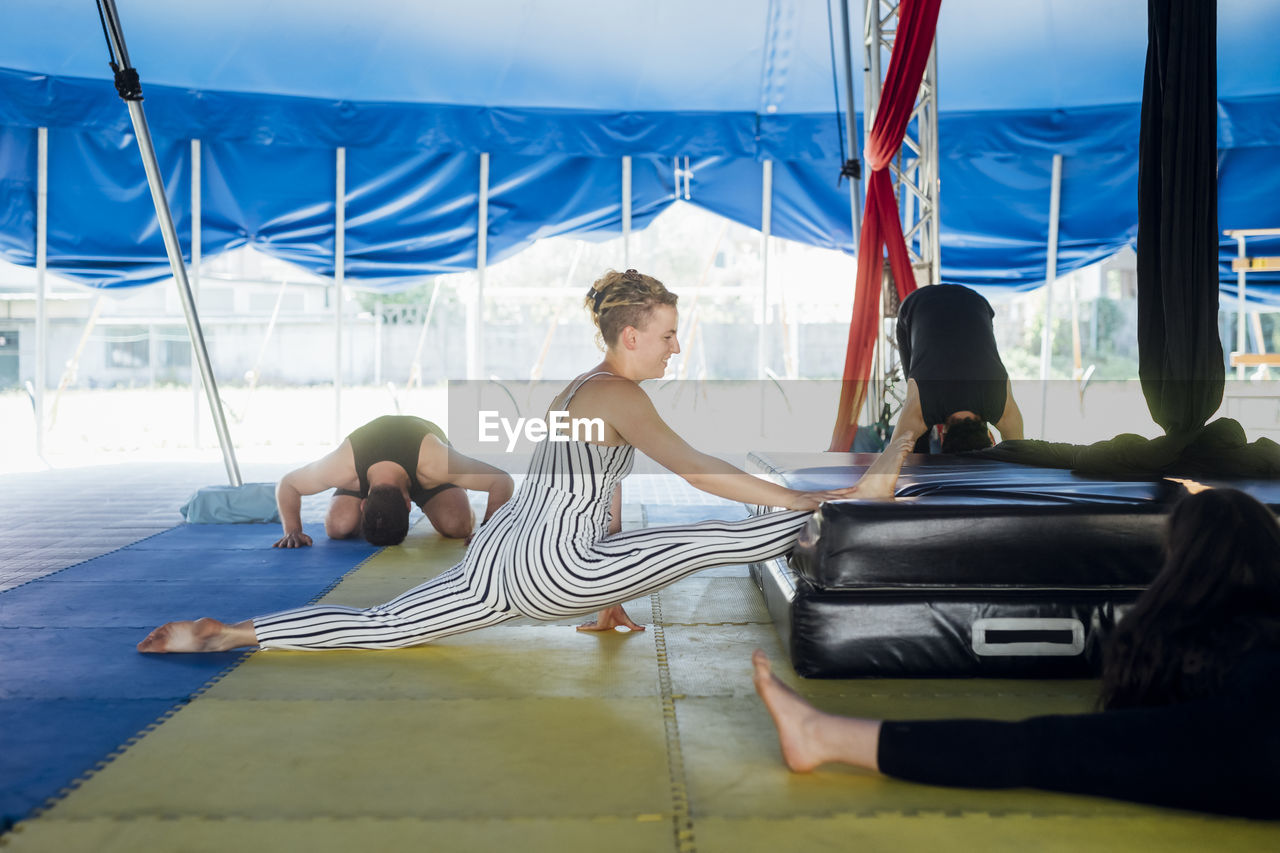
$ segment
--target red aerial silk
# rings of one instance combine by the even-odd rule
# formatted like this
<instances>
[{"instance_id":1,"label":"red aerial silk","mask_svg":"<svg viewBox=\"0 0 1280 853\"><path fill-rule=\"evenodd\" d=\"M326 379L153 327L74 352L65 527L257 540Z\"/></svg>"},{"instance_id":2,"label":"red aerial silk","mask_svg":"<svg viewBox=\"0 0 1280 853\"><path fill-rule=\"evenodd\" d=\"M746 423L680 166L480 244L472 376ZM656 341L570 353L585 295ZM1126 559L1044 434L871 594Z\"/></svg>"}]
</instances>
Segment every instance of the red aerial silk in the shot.
<instances>
[{"instance_id":1,"label":"red aerial silk","mask_svg":"<svg viewBox=\"0 0 1280 853\"><path fill-rule=\"evenodd\" d=\"M887 247L891 272L899 297L904 299L916 286L888 166L901 147L934 40L941 0L902 0L896 37L864 159L870 172L865 213L860 234L855 295L839 406L830 451L848 451L852 445L872 366L884 252Z\"/></svg>"}]
</instances>

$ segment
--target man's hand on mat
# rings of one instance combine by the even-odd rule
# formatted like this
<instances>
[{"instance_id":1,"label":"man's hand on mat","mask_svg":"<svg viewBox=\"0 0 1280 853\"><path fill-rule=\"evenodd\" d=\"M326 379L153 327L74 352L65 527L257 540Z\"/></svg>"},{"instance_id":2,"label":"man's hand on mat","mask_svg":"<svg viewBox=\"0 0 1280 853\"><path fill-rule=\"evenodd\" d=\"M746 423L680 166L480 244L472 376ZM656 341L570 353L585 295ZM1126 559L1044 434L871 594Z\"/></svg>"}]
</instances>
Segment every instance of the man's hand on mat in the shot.
<instances>
[{"instance_id":1,"label":"man's hand on mat","mask_svg":"<svg viewBox=\"0 0 1280 853\"><path fill-rule=\"evenodd\" d=\"M633 622L621 605L614 605L601 610L596 619L578 626L577 630L581 632L602 632L611 631L618 627L624 627L632 631L645 631L645 626Z\"/></svg>"},{"instance_id":2,"label":"man's hand on mat","mask_svg":"<svg viewBox=\"0 0 1280 853\"><path fill-rule=\"evenodd\" d=\"M299 532L287 533L275 543L273 547L280 548L292 548L307 547L312 545L312 541L311 537L300 531Z\"/></svg>"}]
</instances>

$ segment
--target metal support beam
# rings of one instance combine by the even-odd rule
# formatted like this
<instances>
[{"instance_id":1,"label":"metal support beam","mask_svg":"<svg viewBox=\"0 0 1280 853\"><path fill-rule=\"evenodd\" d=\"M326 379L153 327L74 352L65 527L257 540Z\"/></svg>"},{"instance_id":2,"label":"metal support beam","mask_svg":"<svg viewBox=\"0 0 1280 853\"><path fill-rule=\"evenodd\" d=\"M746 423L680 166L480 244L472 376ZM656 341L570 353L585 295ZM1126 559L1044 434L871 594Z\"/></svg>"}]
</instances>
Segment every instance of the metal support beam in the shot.
<instances>
[{"instance_id":1,"label":"metal support beam","mask_svg":"<svg viewBox=\"0 0 1280 853\"><path fill-rule=\"evenodd\" d=\"M202 186L201 163L201 140L192 138L190 147L191 167L191 280L193 303L198 307L200 284L200 270L202 259ZM197 361L193 345L192 354L191 386L192 396L192 425L193 447L200 448L200 400L201 384L198 371L194 367Z\"/></svg>"},{"instance_id":2,"label":"metal support beam","mask_svg":"<svg viewBox=\"0 0 1280 853\"><path fill-rule=\"evenodd\" d=\"M631 269L630 252L630 243L632 224L632 158L628 156L622 156L622 192L621 210L623 245L623 261L624 269Z\"/></svg>"},{"instance_id":3,"label":"metal support beam","mask_svg":"<svg viewBox=\"0 0 1280 853\"><path fill-rule=\"evenodd\" d=\"M156 211L158 222L198 359L208 401L218 435L229 480L233 486L241 485L242 481L214 378L180 246L141 100L141 87L128 56L114 0L98 0L98 7L116 71L117 90L127 105Z\"/></svg>"},{"instance_id":4,"label":"metal support beam","mask_svg":"<svg viewBox=\"0 0 1280 853\"><path fill-rule=\"evenodd\" d=\"M932 251L930 275L930 282L934 284L941 283L940 197L940 168L938 114L939 110L937 45L936 39L929 58L924 79L930 88L930 119L926 124L929 131L927 146L925 150L926 186L933 202L928 206L928 214L930 218L930 238L929 243Z\"/></svg>"},{"instance_id":5,"label":"metal support beam","mask_svg":"<svg viewBox=\"0 0 1280 853\"><path fill-rule=\"evenodd\" d=\"M1246 283L1247 273L1242 263L1237 271L1237 330L1236 351L1242 355L1247 354L1247 342L1245 321L1246 301ZM1242 259L1246 258L1246 235L1238 233L1235 237L1238 249L1238 257ZM1245 363L1236 363L1236 379L1245 380Z\"/></svg>"},{"instance_id":6,"label":"metal support beam","mask_svg":"<svg viewBox=\"0 0 1280 853\"><path fill-rule=\"evenodd\" d=\"M383 313L383 304L380 296L375 301L373 316L374 324L374 384L378 386L382 385Z\"/></svg>"},{"instance_id":7,"label":"metal support beam","mask_svg":"<svg viewBox=\"0 0 1280 853\"><path fill-rule=\"evenodd\" d=\"M896 196L905 212L903 232L918 284L937 283L940 279L938 152L937 51L935 40L899 156L890 166ZM899 2L895 0L867 0L863 41L865 65L869 72L866 77L867 116L864 127L868 142L883 83L882 68L891 54L896 37Z\"/></svg>"},{"instance_id":8,"label":"metal support beam","mask_svg":"<svg viewBox=\"0 0 1280 853\"><path fill-rule=\"evenodd\" d=\"M467 332L468 344L467 379L476 380L484 379L484 349L483 344L484 322L484 290L487 254L488 207L490 162L488 153L480 153L479 174L476 283L474 294L468 309Z\"/></svg>"},{"instance_id":9,"label":"metal support beam","mask_svg":"<svg viewBox=\"0 0 1280 853\"><path fill-rule=\"evenodd\" d=\"M887 47L891 52L892 40L885 44L882 33L883 20L880 0L864 0L864 36L863 40L864 66L867 72L864 76L864 103L865 107L864 126L864 147L869 140L872 127L878 108L884 75L881 68L882 48Z\"/></svg>"},{"instance_id":10,"label":"metal support beam","mask_svg":"<svg viewBox=\"0 0 1280 853\"><path fill-rule=\"evenodd\" d=\"M757 364L757 377L762 380L766 378L766 370L768 366L767 351L769 324L769 306L768 267L771 230L773 161L765 159L762 164L762 207L761 230L761 311L758 329Z\"/></svg>"},{"instance_id":11,"label":"metal support beam","mask_svg":"<svg viewBox=\"0 0 1280 853\"><path fill-rule=\"evenodd\" d=\"M1047 403L1053 340L1053 285L1057 278L1057 263L1061 186L1063 158L1061 154L1055 154L1052 161L1051 186L1045 288L1045 312L1042 332L1040 377L1041 381L1041 439L1045 438L1047 429Z\"/></svg>"},{"instance_id":12,"label":"metal support beam","mask_svg":"<svg viewBox=\"0 0 1280 853\"><path fill-rule=\"evenodd\" d=\"M337 147L336 152L335 232L333 304L334 316L334 351L335 355L334 370L334 443L342 440L342 411L341 400L343 372L343 314L345 257L346 147Z\"/></svg>"},{"instance_id":13,"label":"metal support beam","mask_svg":"<svg viewBox=\"0 0 1280 853\"><path fill-rule=\"evenodd\" d=\"M900 152L889 167L896 197L903 215L903 232L917 286L938 283L941 278L940 270L938 150L937 44L935 39ZM864 122L864 145L868 143L880 101L884 75L896 40L899 0L864 0L863 52L865 105ZM878 420L887 394L887 380L894 367L896 351L890 335L886 335L884 296L882 291L877 326L876 359L867 396L867 415L870 420Z\"/></svg>"},{"instance_id":14,"label":"metal support beam","mask_svg":"<svg viewBox=\"0 0 1280 853\"><path fill-rule=\"evenodd\" d=\"M48 133L47 127L39 127L37 131L37 193L36 216L36 338L35 344L36 358L34 377L34 393L36 429L36 454L43 459L45 432L45 407L44 398L47 382L48 341L46 291L47 243Z\"/></svg>"},{"instance_id":15,"label":"metal support beam","mask_svg":"<svg viewBox=\"0 0 1280 853\"><path fill-rule=\"evenodd\" d=\"M859 153L855 102L853 84L852 38L848 4L847 0L841 0L840 4L841 10L844 57L844 70L846 101L845 119L846 123L846 149L843 153L847 161L857 159ZM855 252L859 241L862 206L861 178L851 178L849 186L851 210L852 242Z\"/></svg>"}]
</instances>

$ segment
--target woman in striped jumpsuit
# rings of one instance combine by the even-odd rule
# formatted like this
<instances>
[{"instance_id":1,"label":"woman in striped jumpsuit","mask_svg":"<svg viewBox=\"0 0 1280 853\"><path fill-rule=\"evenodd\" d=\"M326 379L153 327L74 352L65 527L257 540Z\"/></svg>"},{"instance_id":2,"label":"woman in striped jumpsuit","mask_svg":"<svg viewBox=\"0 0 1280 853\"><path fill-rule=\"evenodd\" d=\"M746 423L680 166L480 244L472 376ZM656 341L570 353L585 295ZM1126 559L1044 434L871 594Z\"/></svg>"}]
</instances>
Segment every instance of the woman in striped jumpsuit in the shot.
<instances>
[{"instance_id":1,"label":"woman in striped jumpsuit","mask_svg":"<svg viewBox=\"0 0 1280 853\"><path fill-rule=\"evenodd\" d=\"M756 478L717 458L695 451L664 423L638 382L663 376L669 356L678 353L676 297L654 278L632 271L608 273L595 283L585 301L606 345L606 357L597 367L574 380L552 404L552 411L567 411L571 420L599 418L605 425L603 442L542 441L535 451L527 477L516 495L479 528L461 563L385 604L363 609L321 603L229 625L212 619L169 623L153 631L138 647L143 652L220 651L241 646L294 649L393 648L411 646L525 616L543 621L600 612L584 630L638 629L619 603L655 591L704 568L765 560L789 551L809 515L822 501L843 498L890 498L903 458L916 438L908 435L877 460L853 488L828 492L801 492ZM636 448L698 488L732 501L789 509L734 522L715 521L620 532L620 482L630 470Z\"/></svg>"}]
</instances>

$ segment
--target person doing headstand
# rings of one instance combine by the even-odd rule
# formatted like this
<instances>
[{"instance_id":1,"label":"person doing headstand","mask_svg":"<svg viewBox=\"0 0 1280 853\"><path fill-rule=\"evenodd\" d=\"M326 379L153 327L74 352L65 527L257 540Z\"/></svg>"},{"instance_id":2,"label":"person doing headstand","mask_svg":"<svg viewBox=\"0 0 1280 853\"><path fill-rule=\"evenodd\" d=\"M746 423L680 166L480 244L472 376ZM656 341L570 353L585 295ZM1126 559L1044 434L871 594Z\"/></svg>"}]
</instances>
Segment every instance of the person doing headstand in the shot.
<instances>
[{"instance_id":1,"label":"person doing headstand","mask_svg":"<svg viewBox=\"0 0 1280 853\"><path fill-rule=\"evenodd\" d=\"M983 720L886 721L836 716L817 711L772 674L767 657L758 649L753 656L755 686L775 722L785 763L794 771L806 772L828 762L846 763L915 782L966 788L1029 787L1248 817L1280 819L1280 632L1280 527L1271 511L1247 494L1231 489L1209 489L1184 498L1170 514L1164 568L1115 629L1105 653L1099 713L1037 717L1014 723Z\"/></svg>"},{"instance_id":2,"label":"person doing headstand","mask_svg":"<svg viewBox=\"0 0 1280 853\"><path fill-rule=\"evenodd\" d=\"M585 301L607 350L602 362L573 380L552 403L551 411L568 413L569 419L599 419L604 424L603 441L543 441L536 446L526 479L515 496L479 528L462 562L383 605L361 609L321 603L229 625L212 619L167 623L137 645L142 652L202 652L256 645L270 649L395 648L412 646L524 616L547 621L599 612L598 618L581 629L603 631L619 626L641 629L625 612L620 602L658 590L704 568L765 560L789 551L813 510L826 500L849 498L890 498L913 435L879 457L852 488L830 491L798 491L765 481L691 447L662 420L639 382L664 376L669 358L678 352L676 296L654 278L631 270L607 273L595 283ZM732 522L714 521L621 532L621 481L630 470L637 449L699 489L729 500L787 509Z\"/></svg>"},{"instance_id":3,"label":"person doing headstand","mask_svg":"<svg viewBox=\"0 0 1280 853\"><path fill-rule=\"evenodd\" d=\"M313 540L303 532L300 497L335 488L325 522L326 535L336 540L361 535L373 546L398 545L408 535L410 504L416 504L440 535L452 538L470 538L475 520L465 490L488 492L486 519L512 496L513 479L504 471L454 451L443 432L436 424L414 416L391 415L379 417L352 432L336 449L320 459L287 474L277 486L277 502L284 534L273 547L290 548L310 546Z\"/></svg>"},{"instance_id":4,"label":"person doing headstand","mask_svg":"<svg viewBox=\"0 0 1280 853\"><path fill-rule=\"evenodd\" d=\"M993 329L994 312L985 297L962 285L943 284L921 287L909 294L900 306L896 329L899 353L908 394L890 441L911 432L919 437L918 452L929 452L927 435L935 426L941 432L942 453L958 452L992 446L988 423L994 424L1003 440L1023 438L1023 423L1006 370L999 355Z\"/></svg>"}]
</instances>

